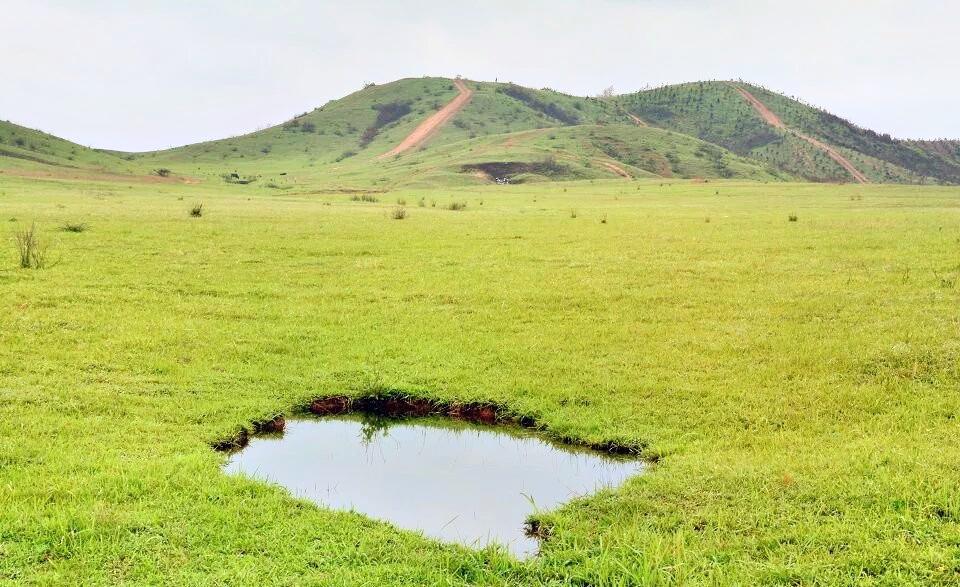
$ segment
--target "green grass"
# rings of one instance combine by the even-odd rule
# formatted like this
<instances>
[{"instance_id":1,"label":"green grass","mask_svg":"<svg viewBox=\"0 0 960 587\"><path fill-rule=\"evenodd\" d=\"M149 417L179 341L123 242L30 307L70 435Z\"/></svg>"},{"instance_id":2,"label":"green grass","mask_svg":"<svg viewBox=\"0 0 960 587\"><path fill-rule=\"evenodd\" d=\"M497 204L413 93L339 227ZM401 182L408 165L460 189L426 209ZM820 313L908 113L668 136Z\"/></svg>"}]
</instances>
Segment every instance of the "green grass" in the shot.
<instances>
[{"instance_id":1,"label":"green grass","mask_svg":"<svg viewBox=\"0 0 960 587\"><path fill-rule=\"evenodd\" d=\"M0 216L8 233L33 221L54 243L60 263L43 270L17 270L12 243L0 253L0 584L151 584L508 585L767 584L954 585L960 576L960 321L960 189L668 181L604 181L393 191L373 202L351 201L350 195L246 186L42 181L0 176ZM529 563L444 545L355 514L322 510L271 486L220 474L223 457L208 444L317 396L390 389L444 401L491 401L536 418L555 434L589 442L639 443L660 462L625 485L544 515L553 531L541 557ZM403 223L389 218L397 200L423 200L437 205L410 207ZM58 231L68 221L96 227L78 234ZM195 201L204 203L201 219L186 213ZM452 201L468 203L460 213L447 210Z\"/></svg>"}]
</instances>

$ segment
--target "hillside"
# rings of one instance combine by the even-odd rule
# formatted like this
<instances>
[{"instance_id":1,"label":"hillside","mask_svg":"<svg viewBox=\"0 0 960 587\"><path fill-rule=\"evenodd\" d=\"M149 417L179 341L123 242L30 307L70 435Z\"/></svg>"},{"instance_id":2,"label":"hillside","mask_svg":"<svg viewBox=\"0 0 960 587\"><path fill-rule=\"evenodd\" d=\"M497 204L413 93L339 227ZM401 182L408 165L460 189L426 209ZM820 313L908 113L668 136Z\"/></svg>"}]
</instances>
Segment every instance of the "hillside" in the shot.
<instances>
[{"instance_id":1,"label":"hillside","mask_svg":"<svg viewBox=\"0 0 960 587\"><path fill-rule=\"evenodd\" d=\"M359 91L299 115L279 125L249 134L150 153L124 153L91 149L8 123L0 123L0 171L60 177L88 173L126 174L159 180L221 182L289 189L297 186L351 188L490 182L516 182L639 177L899 183L960 183L960 157L956 141L901 141L856 126L833 115L756 86L731 82L696 82L601 99L570 96L548 89L533 89L511 84L437 78L411 78L380 85L370 84Z\"/></svg>"},{"instance_id":2,"label":"hillside","mask_svg":"<svg viewBox=\"0 0 960 587\"><path fill-rule=\"evenodd\" d=\"M418 78L371 86L271 128L238 137L134 156L143 168L167 167L179 173L234 182L256 182L281 189L320 183L339 188L350 187L479 183L495 181L524 182L628 177L786 179L791 176L771 171L761 162L748 160L694 138L637 126L615 101L573 97L550 90L535 90L510 84ZM459 96L458 82L470 92L469 101L419 147L396 155L391 153L413 130Z\"/></svg>"},{"instance_id":3,"label":"hillside","mask_svg":"<svg viewBox=\"0 0 960 587\"><path fill-rule=\"evenodd\" d=\"M820 148L803 139L801 135L834 149L848 160L872 182L897 183L918 183L931 180L947 183L960 183L960 164L955 160L938 156L915 144L859 127L832 114L756 86L737 82L697 82L653 89L619 97L625 109L652 125L689 134L724 147L736 153L766 162L784 171L812 181L851 181L851 174ZM778 128L764 119L744 96L741 89L753 96L782 121L786 128Z\"/></svg>"},{"instance_id":4,"label":"hillside","mask_svg":"<svg viewBox=\"0 0 960 587\"><path fill-rule=\"evenodd\" d=\"M907 143L913 147L953 165L960 165L960 140L929 140L927 141L908 141Z\"/></svg>"},{"instance_id":5,"label":"hillside","mask_svg":"<svg viewBox=\"0 0 960 587\"><path fill-rule=\"evenodd\" d=\"M67 168L80 168L89 167L112 168L122 167L122 162L118 157L77 144L40 131L20 126L10 122L0 121L0 155L3 159L3 167L19 165L32 166L36 164Z\"/></svg>"}]
</instances>

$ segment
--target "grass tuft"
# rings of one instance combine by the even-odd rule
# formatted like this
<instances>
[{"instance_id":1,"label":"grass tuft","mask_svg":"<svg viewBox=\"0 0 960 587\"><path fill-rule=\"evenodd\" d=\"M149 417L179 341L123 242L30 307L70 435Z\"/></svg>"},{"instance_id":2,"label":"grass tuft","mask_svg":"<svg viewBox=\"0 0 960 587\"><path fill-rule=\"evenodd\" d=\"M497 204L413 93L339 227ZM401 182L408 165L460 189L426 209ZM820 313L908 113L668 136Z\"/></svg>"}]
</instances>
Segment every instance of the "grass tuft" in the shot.
<instances>
[{"instance_id":1,"label":"grass tuft","mask_svg":"<svg viewBox=\"0 0 960 587\"><path fill-rule=\"evenodd\" d=\"M50 250L48 243L42 240L38 229L36 223L32 223L29 228L22 229L14 232L14 243L17 251L19 263L19 267L25 269L42 269L48 266L49 258L48 254Z\"/></svg>"},{"instance_id":2,"label":"grass tuft","mask_svg":"<svg viewBox=\"0 0 960 587\"><path fill-rule=\"evenodd\" d=\"M81 233L86 231L90 228L86 223L80 222L69 222L69 221L60 226L60 230L64 232L77 233Z\"/></svg>"},{"instance_id":3,"label":"grass tuft","mask_svg":"<svg viewBox=\"0 0 960 587\"><path fill-rule=\"evenodd\" d=\"M197 203L190 209L189 214L191 217L200 218L203 214L203 203Z\"/></svg>"}]
</instances>

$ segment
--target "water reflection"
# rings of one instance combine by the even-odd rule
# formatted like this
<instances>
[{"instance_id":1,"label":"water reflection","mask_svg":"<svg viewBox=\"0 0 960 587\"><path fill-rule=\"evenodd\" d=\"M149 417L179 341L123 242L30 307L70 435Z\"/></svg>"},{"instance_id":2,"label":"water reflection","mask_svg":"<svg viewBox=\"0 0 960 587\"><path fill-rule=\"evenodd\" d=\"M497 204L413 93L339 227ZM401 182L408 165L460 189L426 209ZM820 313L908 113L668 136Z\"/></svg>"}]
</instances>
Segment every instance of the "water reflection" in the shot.
<instances>
[{"instance_id":1,"label":"water reflection","mask_svg":"<svg viewBox=\"0 0 960 587\"><path fill-rule=\"evenodd\" d=\"M334 509L353 510L438 539L480 548L492 542L504 545L518 558L536 554L537 541L524 533L524 521L537 509L550 510L574 497L619 484L642 469L639 461L612 457L592 451L550 443L523 429L481 426L442 419L397 420L369 417L346 416L342 417L291 419L282 436L255 437L245 449L231 456L226 466L227 473L241 473L278 483L297 495Z\"/></svg>"}]
</instances>

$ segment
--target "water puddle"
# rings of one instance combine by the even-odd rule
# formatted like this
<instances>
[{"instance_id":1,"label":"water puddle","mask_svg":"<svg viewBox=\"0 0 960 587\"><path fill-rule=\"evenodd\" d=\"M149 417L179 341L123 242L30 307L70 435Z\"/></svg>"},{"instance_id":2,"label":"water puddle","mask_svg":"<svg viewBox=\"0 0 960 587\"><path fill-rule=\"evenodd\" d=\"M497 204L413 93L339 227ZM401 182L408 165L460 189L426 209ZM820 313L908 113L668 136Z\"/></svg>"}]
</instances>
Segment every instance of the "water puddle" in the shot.
<instances>
[{"instance_id":1,"label":"water puddle","mask_svg":"<svg viewBox=\"0 0 960 587\"><path fill-rule=\"evenodd\" d=\"M607 455L597 451L550 442L525 429L514 426L487 426L441 418L394 419L370 416L342 415L333 417L288 419L283 433L253 437L245 448L231 455L225 469L230 474L242 474L282 485L295 495L329 508L355 511L437 539L475 547L499 543L520 559L536 554L539 542L524 528L528 516L538 511L553 509L575 497L587 495L599 489L618 486L644 466L637 459Z\"/></svg>"}]
</instances>

